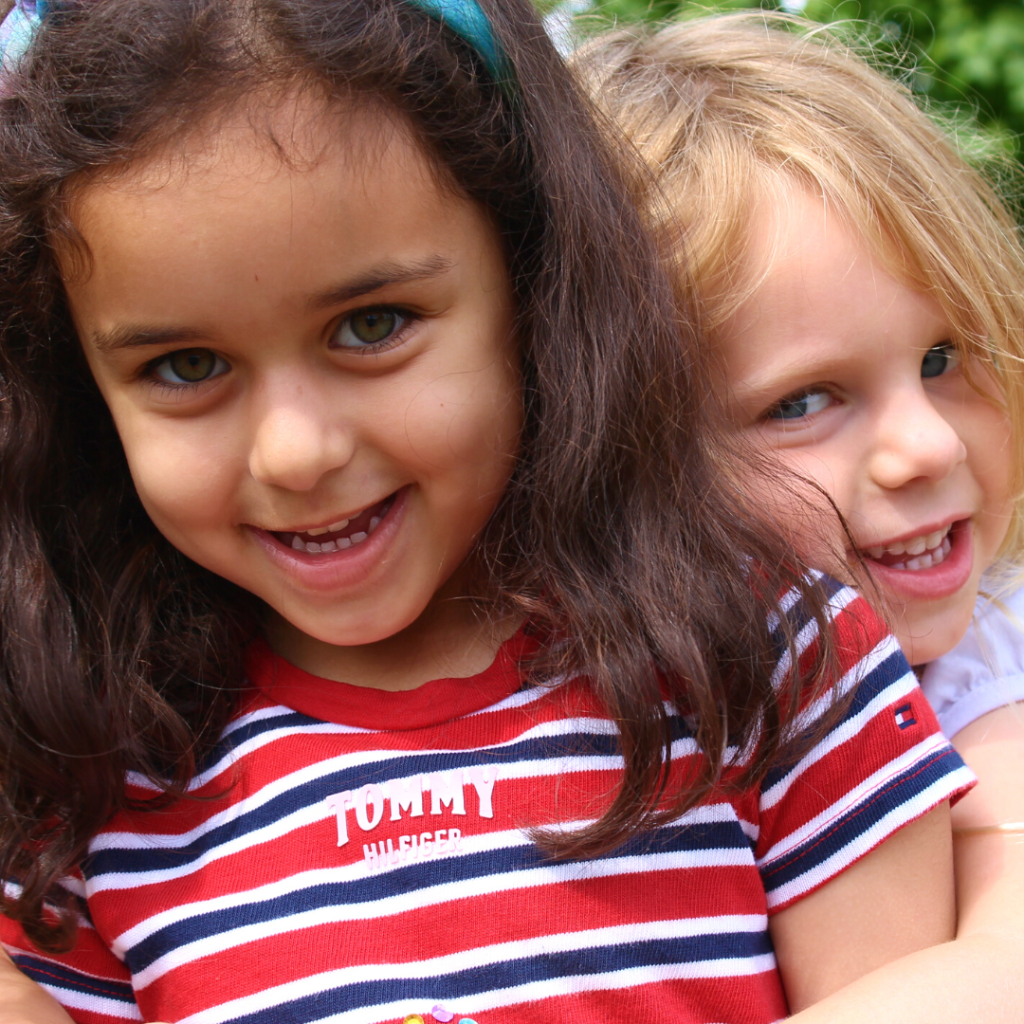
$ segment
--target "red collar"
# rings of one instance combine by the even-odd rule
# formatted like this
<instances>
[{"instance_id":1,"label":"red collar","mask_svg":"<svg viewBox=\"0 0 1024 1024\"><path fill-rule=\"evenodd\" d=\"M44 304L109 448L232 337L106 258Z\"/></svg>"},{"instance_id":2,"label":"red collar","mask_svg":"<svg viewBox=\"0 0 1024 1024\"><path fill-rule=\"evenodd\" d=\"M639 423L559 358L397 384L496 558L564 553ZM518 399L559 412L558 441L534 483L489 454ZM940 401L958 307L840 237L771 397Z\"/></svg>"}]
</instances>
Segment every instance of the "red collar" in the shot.
<instances>
[{"instance_id":1,"label":"red collar","mask_svg":"<svg viewBox=\"0 0 1024 1024\"><path fill-rule=\"evenodd\" d=\"M492 706L518 690L522 684L521 662L537 650L537 640L522 628L500 647L492 664L482 672L472 677L435 679L409 691L391 692L324 679L306 672L273 653L263 640L253 641L247 652L247 679L270 700L316 719L373 730L402 731L428 727L457 719Z\"/></svg>"}]
</instances>

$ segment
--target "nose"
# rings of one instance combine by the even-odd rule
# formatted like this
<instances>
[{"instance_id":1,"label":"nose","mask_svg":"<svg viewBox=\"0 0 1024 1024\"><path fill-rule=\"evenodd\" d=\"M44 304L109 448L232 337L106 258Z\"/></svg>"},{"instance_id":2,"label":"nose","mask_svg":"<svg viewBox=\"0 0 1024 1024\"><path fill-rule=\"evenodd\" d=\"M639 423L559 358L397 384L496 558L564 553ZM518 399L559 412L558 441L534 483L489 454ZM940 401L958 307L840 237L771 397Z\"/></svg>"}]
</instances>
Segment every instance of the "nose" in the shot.
<instances>
[{"instance_id":1,"label":"nose","mask_svg":"<svg viewBox=\"0 0 1024 1024\"><path fill-rule=\"evenodd\" d=\"M338 412L336 405L317 393L316 389L294 381L278 380L272 392L265 392L258 408L249 459L250 472L257 481L269 486L295 491L312 490L325 474L349 463L354 450L354 437Z\"/></svg>"},{"instance_id":2,"label":"nose","mask_svg":"<svg viewBox=\"0 0 1024 1024\"><path fill-rule=\"evenodd\" d=\"M870 462L870 473L876 484L885 489L893 490L917 481L937 482L946 478L967 456L966 447L955 429L939 412L923 389L911 388L892 395L877 420Z\"/></svg>"}]
</instances>

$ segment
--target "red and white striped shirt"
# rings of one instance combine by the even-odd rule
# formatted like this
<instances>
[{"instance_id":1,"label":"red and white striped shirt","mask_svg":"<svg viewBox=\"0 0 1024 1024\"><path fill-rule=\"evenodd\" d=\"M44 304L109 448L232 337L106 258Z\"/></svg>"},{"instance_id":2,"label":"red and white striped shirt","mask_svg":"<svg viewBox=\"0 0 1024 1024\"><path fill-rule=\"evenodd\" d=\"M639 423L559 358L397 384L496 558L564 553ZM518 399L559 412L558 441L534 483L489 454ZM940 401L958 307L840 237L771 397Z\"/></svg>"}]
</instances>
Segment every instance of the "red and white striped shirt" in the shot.
<instances>
[{"instance_id":1,"label":"red and white striped shirt","mask_svg":"<svg viewBox=\"0 0 1024 1024\"><path fill-rule=\"evenodd\" d=\"M184 800L161 812L119 814L93 841L77 887L84 919L76 949L60 957L36 952L9 920L3 922L3 943L25 972L46 986L81 1024L141 1018L191 1024L271 1024L324 1021L340 1024L396 1022L439 1006L480 1023L659 1020L769 1024L788 1012L767 929L768 915L815 890L916 817L969 787L973 778L943 737L898 647L857 594L837 586L831 604L843 659L841 689L854 692L844 716L792 765L776 768L756 791L712 799L670 825L636 836L608 855L585 861L552 862L532 842L530 829L571 826L597 818L616 789L621 769L615 730L582 681L524 688L517 663L528 640L520 634L501 649L492 667L472 679L439 679L411 692L388 693L316 679L259 647L250 661L251 691ZM673 713L673 772L683 778L699 753L684 718ZM826 708L823 700L804 712L808 728ZM805 648L816 642L813 622L800 635ZM134 796L147 796L146 785L133 778Z\"/></svg>"}]
</instances>

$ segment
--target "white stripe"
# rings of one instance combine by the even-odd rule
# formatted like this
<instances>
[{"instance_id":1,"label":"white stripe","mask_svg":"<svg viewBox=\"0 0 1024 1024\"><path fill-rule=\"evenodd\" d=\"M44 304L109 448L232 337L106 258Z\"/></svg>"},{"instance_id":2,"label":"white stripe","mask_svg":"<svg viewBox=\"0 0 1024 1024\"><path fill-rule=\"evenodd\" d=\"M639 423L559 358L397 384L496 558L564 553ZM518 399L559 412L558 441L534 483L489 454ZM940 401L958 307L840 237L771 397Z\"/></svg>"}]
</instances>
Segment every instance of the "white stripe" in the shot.
<instances>
[{"instance_id":1,"label":"white stripe","mask_svg":"<svg viewBox=\"0 0 1024 1024\"><path fill-rule=\"evenodd\" d=\"M234 768L242 758L250 756L263 747L291 736L302 735L346 735L369 731L327 722L313 722L308 724L284 726L276 729L266 730L227 751L215 764L190 780L186 788L186 792L194 792L209 784L222 774ZM130 785L158 793L160 789L135 772L126 777ZM289 714L295 713L285 708Z\"/></svg>"},{"instance_id":2,"label":"white stripe","mask_svg":"<svg viewBox=\"0 0 1024 1024\"><path fill-rule=\"evenodd\" d=\"M844 675L834 687L820 696L797 715L790 727L790 734L796 735L811 728L819 719L830 711L837 698L842 698L865 682L870 674L879 668L884 662L895 654L901 653L897 639L891 634L886 634L871 651L864 654ZM909 689L913 690L916 680L908 664L905 674L899 679L911 679Z\"/></svg>"},{"instance_id":3,"label":"white stripe","mask_svg":"<svg viewBox=\"0 0 1024 1024\"><path fill-rule=\"evenodd\" d=\"M58 878L58 885L73 895L82 899L86 899L86 893L84 879L79 876L69 875Z\"/></svg>"},{"instance_id":4,"label":"white stripe","mask_svg":"<svg viewBox=\"0 0 1024 1024\"><path fill-rule=\"evenodd\" d=\"M227 724L220 735L222 739L251 724L277 717L285 717L298 713L293 709L281 704L275 704L249 712L234 719Z\"/></svg>"},{"instance_id":5,"label":"white stripe","mask_svg":"<svg viewBox=\"0 0 1024 1024\"><path fill-rule=\"evenodd\" d=\"M795 781L814 765L836 749L857 736L872 719L883 713L895 702L918 689L916 678L910 670L877 694L859 713L839 723L829 732L782 778L769 788L762 791L759 804L762 813L768 811L784 798ZM869 659L883 660L889 655L877 648L858 665L862 665ZM839 683L844 689L859 668L855 668ZM941 734L934 734L942 741Z\"/></svg>"},{"instance_id":6,"label":"white stripe","mask_svg":"<svg viewBox=\"0 0 1024 1024\"><path fill-rule=\"evenodd\" d=\"M779 601L779 610L786 615L803 598L800 590L794 587L789 590ZM779 619L775 612L769 614L767 621L769 632L778 629ZM813 582L820 580L825 574L817 570L809 570L805 577Z\"/></svg>"},{"instance_id":7,"label":"white stripe","mask_svg":"<svg viewBox=\"0 0 1024 1024\"><path fill-rule=\"evenodd\" d=\"M178 1024L216 1024L364 980L427 977L548 953L641 941L740 931L759 933L766 929L766 917L757 915L656 922L561 934L478 948L415 963L371 965L340 969L287 983L210 1008L181 1020ZM628 987L670 979L748 976L776 969L771 953L751 957L629 968L596 975L565 976L470 996L458 1000L459 1015L576 992ZM423 1013L422 1002L405 1001L371 1007L365 1007L320 1019L338 1024L365 1024L369 1021L390 1020L412 1012Z\"/></svg>"},{"instance_id":8,"label":"white stripe","mask_svg":"<svg viewBox=\"0 0 1024 1024\"><path fill-rule=\"evenodd\" d=\"M855 787L847 791L835 802L797 829L783 837L764 853L758 861L759 868L770 866L772 862L786 856L806 841L818 834L882 788L889 782L932 754L948 746L948 742L941 733L934 733L887 763Z\"/></svg>"},{"instance_id":9,"label":"white stripe","mask_svg":"<svg viewBox=\"0 0 1024 1024\"><path fill-rule=\"evenodd\" d=\"M549 681L538 682L525 689L519 689L497 703L483 708L465 715L466 719L492 713L501 712L512 709L517 709L547 697L558 687L568 680L564 677L557 677Z\"/></svg>"},{"instance_id":10,"label":"white stripe","mask_svg":"<svg viewBox=\"0 0 1024 1024\"><path fill-rule=\"evenodd\" d=\"M6 899L16 900L20 898L24 887L9 881L3 881L3 892ZM77 927L92 930L93 926L87 917L76 909L75 914ZM27 948L19 951L27 955L38 957L40 953L33 949ZM44 907L59 913L58 909L48 900L44 900ZM57 884L66 887L62 884L67 879L60 879ZM8 947L12 949L16 947Z\"/></svg>"},{"instance_id":11,"label":"white stripe","mask_svg":"<svg viewBox=\"0 0 1024 1024\"><path fill-rule=\"evenodd\" d=\"M442 884L361 903L321 907L274 920L257 922L219 933L176 947L133 976L135 991L140 991L175 968L246 943L307 928L348 921L368 921L459 900L550 885L559 886L571 881L623 875L719 866L748 866L753 862L750 849L690 851L627 856L579 863L557 863Z\"/></svg>"},{"instance_id":12,"label":"white stripe","mask_svg":"<svg viewBox=\"0 0 1024 1024\"><path fill-rule=\"evenodd\" d=\"M829 599L824 608L828 621L833 622L844 609L858 597L856 591L848 587L842 587ZM795 642L798 657L802 656L809 646L818 637L818 624L816 619L811 618L798 633ZM791 670L792 661L788 644L772 673L771 682L774 689L779 689ZM780 603L786 613L800 599L799 591L791 590L784 601ZM768 619L770 631L778 628L779 618L772 614Z\"/></svg>"},{"instance_id":13,"label":"white stripe","mask_svg":"<svg viewBox=\"0 0 1024 1024\"><path fill-rule=\"evenodd\" d=\"M190 780L186 791L192 792L203 787L234 766L241 757L248 756L270 743L292 735L325 734L345 735L362 734L384 734L389 730L371 729L335 723L314 721L309 724L286 726L273 730L267 730L232 748L212 766ZM546 696L560 680L550 684L542 684L525 691L518 691L498 703L464 716L468 718L492 712L498 712L523 706ZM275 705L242 716L230 723L221 734L221 739L254 722L276 717L284 717L302 713L284 705ZM139 774L132 772L126 776L130 785L154 792L160 792L159 788Z\"/></svg>"},{"instance_id":14,"label":"white stripe","mask_svg":"<svg viewBox=\"0 0 1024 1024\"><path fill-rule=\"evenodd\" d=\"M220 896L178 904L162 912L149 916L115 938L114 945L123 952L130 949L164 927L192 917L271 900L317 886L350 883L377 874L369 869L364 859L343 866L301 872L254 888L227 893ZM461 840L463 855L472 855L531 845L532 841L523 831L515 829L472 835L464 835ZM728 801L693 808L666 827L678 827L735 822L737 817L733 806ZM557 828L567 830L581 828L594 822L580 821L560 824Z\"/></svg>"},{"instance_id":15,"label":"white stripe","mask_svg":"<svg viewBox=\"0 0 1024 1024\"><path fill-rule=\"evenodd\" d=\"M133 888L178 879L194 873L219 859L239 853L334 816L335 812L320 798L312 803L268 824L216 845L188 863L174 867L147 871L99 873L89 878L86 884L90 897L102 891ZM101 834L90 845L90 852L105 849L130 849L152 851L181 847L211 829L213 825L232 820L241 814L240 808L250 810L293 786L295 778L301 776L299 784L331 772L323 769L324 761L265 786L257 795L212 816L195 829L178 835L114 832ZM587 771L617 771L621 769L621 757L617 755L591 755L584 757L522 761L499 765L499 779L540 778ZM672 742L673 758L692 755L695 749L693 740L685 738ZM388 752L388 760L394 758L394 752ZM383 752L373 751L374 756Z\"/></svg>"},{"instance_id":16,"label":"white stripe","mask_svg":"<svg viewBox=\"0 0 1024 1024\"><path fill-rule=\"evenodd\" d=\"M770 681L772 688L777 691L790 676L792 665L791 651L788 643L772 673ZM795 639L796 650L798 657L802 656L810 644L818 636L818 625L816 620L812 619L801 630Z\"/></svg>"},{"instance_id":17,"label":"white stripe","mask_svg":"<svg viewBox=\"0 0 1024 1024\"><path fill-rule=\"evenodd\" d=\"M40 982L40 986L50 993L62 1006L71 1009L82 1010L101 1015L128 1020L143 1020L141 1013L136 1004L66 989L50 983Z\"/></svg>"},{"instance_id":18,"label":"white stripe","mask_svg":"<svg viewBox=\"0 0 1024 1024\"><path fill-rule=\"evenodd\" d=\"M769 908L783 904L832 879L847 867L893 835L896 831L925 814L975 777L966 766L942 777L926 789L893 810L863 834L809 871L767 894Z\"/></svg>"},{"instance_id":19,"label":"white stripe","mask_svg":"<svg viewBox=\"0 0 1024 1024\"><path fill-rule=\"evenodd\" d=\"M784 737L788 739L798 735L801 730L807 728L823 713L828 710L838 696L861 681L860 668L864 662L862 658L855 667L833 688L802 711L785 729ZM746 746L734 755L727 753L725 764L730 767L742 767L749 763L757 752L763 720L759 713L756 728L752 730ZM852 588L844 587L835 593L825 606L825 611L829 621L834 622L839 612L859 596ZM787 646L773 670L770 682L774 690L779 691L789 679L792 667L791 649ZM794 641L797 657L801 658L808 648L818 638L818 625L816 619L810 619L799 632ZM774 629L778 623L778 616L769 616L769 625ZM797 591L791 591L786 597L800 597ZM824 574L814 573L818 577Z\"/></svg>"},{"instance_id":20,"label":"white stripe","mask_svg":"<svg viewBox=\"0 0 1024 1024\"><path fill-rule=\"evenodd\" d=\"M617 730L609 719L561 719L541 724L499 744L485 743L478 747L416 749L409 751L375 748L345 754L319 761L268 782L251 796L207 818L192 830L175 834L105 831L90 842L90 853L106 849L129 849L178 848L186 846L200 836L265 804L283 793L333 773L374 764L384 764L390 761L433 757L444 752L471 755L476 749L499 750L522 742L574 734L595 735L611 735ZM325 730L302 727L282 730L275 734L276 739L292 736L302 738ZM683 755L688 749L677 745L683 741L673 743L673 751ZM503 764L497 767L505 776ZM690 740L690 751L697 749Z\"/></svg>"},{"instance_id":21,"label":"white stripe","mask_svg":"<svg viewBox=\"0 0 1024 1024\"><path fill-rule=\"evenodd\" d=\"M544 999L586 992L625 989L677 980L750 976L772 972L777 969L774 954L763 954L756 957L702 962L695 964L674 964L631 968L599 974L566 976L468 996L459 999L459 1019L464 1014L478 1014L497 1008L536 1003ZM309 1024L383 1024L412 1013L423 1014L423 1000L406 1000L348 1011L318 1019ZM216 1008L183 1019L178 1024L219 1024L232 1018L232 1014L225 1015Z\"/></svg>"},{"instance_id":22,"label":"white stripe","mask_svg":"<svg viewBox=\"0 0 1024 1024\"><path fill-rule=\"evenodd\" d=\"M777 971L774 954L768 953L754 957L629 968L597 975L570 976L525 984L488 993L475 994L459 1000L460 1013L480 1013L512 1004L532 1004L544 999L584 992L623 989L669 981L752 976ZM322 1018L322 1024L362 1024L367 1019L357 1011ZM386 1013L373 1023L388 1021L387 1007L381 1007Z\"/></svg>"}]
</instances>

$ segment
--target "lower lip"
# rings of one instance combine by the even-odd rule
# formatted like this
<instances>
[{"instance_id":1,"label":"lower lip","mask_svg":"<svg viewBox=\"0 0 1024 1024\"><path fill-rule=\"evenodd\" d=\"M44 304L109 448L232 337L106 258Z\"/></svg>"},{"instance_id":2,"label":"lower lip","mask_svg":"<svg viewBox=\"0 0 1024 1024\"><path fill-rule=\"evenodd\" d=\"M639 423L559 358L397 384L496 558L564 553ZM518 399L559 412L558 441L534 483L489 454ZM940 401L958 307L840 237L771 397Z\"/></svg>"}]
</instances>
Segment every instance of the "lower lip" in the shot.
<instances>
[{"instance_id":1,"label":"lower lip","mask_svg":"<svg viewBox=\"0 0 1024 1024\"><path fill-rule=\"evenodd\" d=\"M872 575L885 590L909 600L922 601L940 600L954 595L970 580L974 567L972 525L969 519L954 524L949 533L951 549L945 560L938 565L927 569L916 570L902 570L894 569L868 558L863 559Z\"/></svg>"},{"instance_id":2,"label":"lower lip","mask_svg":"<svg viewBox=\"0 0 1024 1024\"><path fill-rule=\"evenodd\" d=\"M316 554L300 552L286 546L271 532L255 527L248 527L250 534L274 564L279 568L296 584L304 589L324 593L354 588L365 582L380 565L399 530L407 508L408 487L397 492L391 506L372 534L359 544L340 551Z\"/></svg>"}]
</instances>

